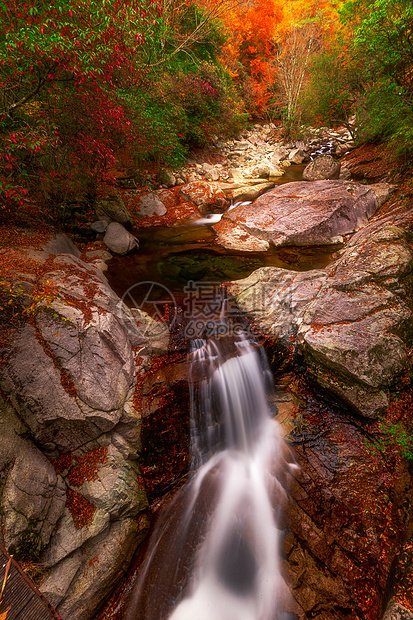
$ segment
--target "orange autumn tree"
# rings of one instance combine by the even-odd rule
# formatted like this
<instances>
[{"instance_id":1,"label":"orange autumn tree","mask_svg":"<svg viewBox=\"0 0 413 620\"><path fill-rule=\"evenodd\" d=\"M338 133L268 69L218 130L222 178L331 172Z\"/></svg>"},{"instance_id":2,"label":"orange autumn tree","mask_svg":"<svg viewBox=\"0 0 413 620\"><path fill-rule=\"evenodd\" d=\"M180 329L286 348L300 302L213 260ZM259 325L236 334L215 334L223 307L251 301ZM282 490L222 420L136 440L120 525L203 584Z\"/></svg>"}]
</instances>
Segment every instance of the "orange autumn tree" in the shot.
<instances>
[{"instance_id":1,"label":"orange autumn tree","mask_svg":"<svg viewBox=\"0 0 413 620\"><path fill-rule=\"evenodd\" d=\"M275 54L275 65L277 69L279 84L284 96L284 116L287 122L296 121L298 100L306 80L311 59L314 54L320 51L328 38L332 36L337 27L338 21L337 7L342 4L341 0L292 0L285 0L283 7L283 19L276 24L274 32Z\"/></svg>"},{"instance_id":2,"label":"orange autumn tree","mask_svg":"<svg viewBox=\"0 0 413 620\"><path fill-rule=\"evenodd\" d=\"M229 34L229 39L223 51L224 62L241 90L250 112L255 116L263 116L268 109L268 105L272 95L272 87L274 83L276 71L273 61L275 50L273 34L276 26L283 16L283 0L264 0L260 2L253 1L237 3L225 16L223 20Z\"/></svg>"},{"instance_id":3,"label":"orange autumn tree","mask_svg":"<svg viewBox=\"0 0 413 620\"><path fill-rule=\"evenodd\" d=\"M296 110L298 97L305 81L311 55L320 48L331 30L336 28L337 18L336 6L342 4L342 0L247 0L234 5L225 15L223 19L229 33L229 39L224 49L224 62L241 88L243 83L249 86L243 92L248 107L253 114L262 116L269 111L270 104L281 112L281 108L285 108L285 116L290 119Z\"/></svg>"}]
</instances>

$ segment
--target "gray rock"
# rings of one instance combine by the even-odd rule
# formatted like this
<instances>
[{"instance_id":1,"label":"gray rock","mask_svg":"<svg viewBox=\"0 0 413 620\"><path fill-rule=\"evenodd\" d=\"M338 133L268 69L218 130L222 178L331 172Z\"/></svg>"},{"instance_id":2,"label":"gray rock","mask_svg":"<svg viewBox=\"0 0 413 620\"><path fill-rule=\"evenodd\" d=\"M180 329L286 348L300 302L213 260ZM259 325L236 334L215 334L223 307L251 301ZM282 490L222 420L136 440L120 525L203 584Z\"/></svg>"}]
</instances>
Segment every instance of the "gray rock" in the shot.
<instances>
[{"instance_id":1,"label":"gray rock","mask_svg":"<svg viewBox=\"0 0 413 620\"><path fill-rule=\"evenodd\" d=\"M62 383L63 376L37 339L33 326L26 326L17 336L11 348L8 364L0 372L0 385L32 432L37 441L45 450L52 451L57 448L62 452L69 452L85 442L97 437L115 425L121 416L121 411L109 412L99 412L82 404L69 393L70 382Z\"/></svg>"},{"instance_id":2,"label":"gray rock","mask_svg":"<svg viewBox=\"0 0 413 620\"><path fill-rule=\"evenodd\" d=\"M54 303L52 307L53 315L47 308L39 307L36 319L40 332L61 368L68 374L76 388L78 398L89 407L98 410L110 412L119 410L122 406L133 382L134 370L131 354L131 347L124 330L113 315L100 313L92 310L90 321L81 310Z\"/></svg>"},{"instance_id":3,"label":"gray rock","mask_svg":"<svg viewBox=\"0 0 413 620\"><path fill-rule=\"evenodd\" d=\"M295 164L299 164L303 163L307 158L308 161L308 157L307 155L303 150L299 149L294 149L289 153L288 158L288 160L293 163Z\"/></svg>"},{"instance_id":4,"label":"gray rock","mask_svg":"<svg viewBox=\"0 0 413 620\"><path fill-rule=\"evenodd\" d=\"M140 519L125 519L121 521L114 521L98 536L89 541L84 548L82 569L78 571L78 577L70 587L64 599L57 608L58 613L65 619L76 620L90 620L102 602L126 570L137 546L146 534L147 530L147 521Z\"/></svg>"},{"instance_id":5,"label":"gray rock","mask_svg":"<svg viewBox=\"0 0 413 620\"><path fill-rule=\"evenodd\" d=\"M131 216L119 193L116 195L108 196L100 201L96 211L97 216L101 219L105 219L109 218L109 220L121 224L125 224L131 221Z\"/></svg>"},{"instance_id":6,"label":"gray rock","mask_svg":"<svg viewBox=\"0 0 413 620\"><path fill-rule=\"evenodd\" d=\"M276 179L284 175L284 170L279 167L274 165L270 163L264 163L257 164L252 170L252 176L255 177L267 179Z\"/></svg>"},{"instance_id":7,"label":"gray rock","mask_svg":"<svg viewBox=\"0 0 413 620\"><path fill-rule=\"evenodd\" d=\"M398 220L394 215L375 219L371 224L354 235L340 258L327 269L300 273L274 268L259 269L246 279L231 283L230 289L238 305L249 317L258 330L289 347L295 342L295 348L303 356L309 372L320 385L339 396L360 414L374 419L387 409L393 384L409 364L408 350L413 334L412 313L409 306L413 288L413 255L402 228L385 222Z\"/></svg>"},{"instance_id":8,"label":"gray rock","mask_svg":"<svg viewBox=\"0 0 413 620\"><path fill-rule=\"evenodd\" d=\"M409 296L410 286L407 276L412 277L413 259L409 246L400 235L401 231L395 227L386 228L376 223L376 232L367 235L365 230L350 244L313 302L308 306L297 336L298 347L303 351L310 370L321 384L334 392L351 404L362 415L374 418L384 412L388 404L388 394L393 383L406 367L408 360L407 344L412 336L412 313L404 300Z\"/></svg>"},{"instance_id":9,"label":"gray rock","mask_svg":"<svg viewBox=\"0 0 413 620\"><path fill-rule=\"evenodd\" d=\"M85 480L81 486L77 487L78 492L85 497L100 510L110 515L111 520L116 519L135 516L147 507L147 500L141 473L137 463L126 460L121 452L113 445L109 443L106 461L100 466L95 479L90 481Z\"/></svg>"},{"instance_id":10,"label":"gray rock","mask_svg":"<svg viewBox=\"0 0 413 620\"><path fill-rule=\"evenodd\" d=\"M316 270L300 273L272 267L265 267L255 271L247 278L232 283L229 290L235 297L238 306L264 334L274 337L283 342L284 346L290 346L291 342L290 337L296 334L305 311L309 304L315 297L327 278L327 272Z\"/></svg>"},{"instance_id":11,"label":"gray rock","mask_svg":"<svg viewBox=\"0 0 413 620\"><path fill-rule=\"evenodd\" d=\"M133 236L120 224L116 222L112 222L107 228L106 233L103 240L110 251L120 255L126 255L139 247L137 239Z\"/></svg>"},{"instance_id":12,"label":"gray rock","mask_svg":"<svg viewBox=\"0 0 413 620\"><path fill-rule=\"evenodd\" d=\"M282 161L288 159L289 152L285 147L281 147L277 149L272 153L271 160L273 164L277 164Z\"/></svg>"},{"instance_id":13,"label":"gray rock","mask_svg":"<svg viewBox=\"0 0 413 620\"><path fill-rule=\"evenodd\" d=\"M65 486L61 478L57 476L51 464L33 444L22 436L27 434L27 427L19 420L9 404L0 398L0 488L2 495L2 518L3 540L12 553L16 552L36 556L48 542L59 518L63 512L65 501Z\"/></svg>"},{"instance_id":14,"label":"gray rock","mask_svg":"<svg viewBox=\"0 0 413 620\"><path fill-rule=\"evenodd\" d=\"M382 620L413 620L413 612L408 609L402 605L396 600L392 599L387 606L384 614Z\"/></svg>"},{"instance_id":15,"label":"gray rock","mask_svg":"<svg viewBox=\"0 0 413 620\"><path fill-rule=\"evenodd\" d=\"M340 162L335 161L331 155L320 155L307 165L303 172L303 180L308 181L316 181L330 179L339 179L341 166Z\"/></svg>"},{"instance_id":16,"label":"gray rock","mask_svg":"<svg viewBox=\"0 0 413 620\"><path fill-rule=\"evenodd\" d=\"M135 365L132 345L147 346L148 340L138 330L131 314L109 287L102 275L92 266L72 257L60 256L55 259L56 271L45 274L43 282L54 291L54 299L40 301L33 311L37 329L27 324L16 337L11 346L7 363L0 368L0 385L39 443L51 451L57 448L61 452L70 452L110 430L120 421L124 405L135 383Z\"/></svg>"},{"instance_id":17,"label":"gray rock","mask_svg":"<svg viewBox=\"0 0 413 620\"><path fill-rule=\"evenodd\" d=\"M269 175L269 181L276 181L277 179L285 174L285 170L286 169L281 166L273 166L270 168Z\"/></svg>"},{"instance_id":18,"label":"gray rock","mask_svg":"<svg viewBox=\"0 0 413 620\"><path fill-rule=\"evenodd\" d=\"M270 242L277 246L290 245L302 246L338 243L341 236L349 234L367 222L377 209L377 202L374 192L367 187L354 182L334 181L316 181L310 184L305 182L297 182L285 184L274 189L261 196L251 205L241 205L229 211L224 215L223 220L229 220L241 227L251 235Z\"/></svg>"},{"instance_id":19,"label":"gray rock","mask_svg":"<svg viewBox=\"0 0 413 620\"><path fill-rule=\"evenodd\" d=\"M63 600L79 569L82 565L83 560L82 555L82 551L79 549L57 564L49 573L47 577L42 583L39 588L42 593L55 609L62 600Z\"/></svg>"},{"instance_id":20,"label":"gray rock","mask_svg":"<svg viewBox=\"0 0 413 620\"><path fill-rule=\"evenodd\" d=\"M208 170L205 176L205 179L209 181L215 182L219 180L220 178L220 170L219 170L216 168L213 167L209 170Z\"/></svg>"},{"instance_id":21,"label":"gray rock","mask_svg":"<svg viewBox=\"0 0 413 620\"><path fill-rule=\"evenodd\" d=\"M101 234L105 232L107 228L109 222L106 220L100 220L93 222L90 226L90 228L97 233Z\"/></svg>"},{"instance_id":22,"label":"gray rock","mask_svg":"<svg viewBox=\"0 0 413 620\"><path fill-rule=\"evenodd\" d=\"M94 514L92 519L86 527L77 528L74 523L72 516L68 508L66 508L62 517L59 522L59 526L51 543L41 557L42 564L47 567L52 567L71 554L77 549L84 548L84 544L90 539L96 536L107 528L110 518L108 512L103 509L97 509Z\"/></svg>"},{"instance_id":23,"label":"gray rock","mask_svg":"<svg viewBox=\"0 0 413 620\"><path fill-rule=\"evenodd\" d=\"M37 553L47 545L58 520L63 512L66 500L65 486L63 480L57 476L51 464L40 451L26 441L20 452L15 458L13 466L7 478L2 497L2 507L4 523L4 540L7 547L12 552L21 550L25 553Z\"/></svg>"},{"instance_id":24,"label":"gray rock","mask_svg":"<svg viewBox=\"0 0 413 620\"><path fill-rule=\"evenodd\" d=\"M167 209L158 196L154 193L150 193L143 196L141 196L137 202L137 215L142 218L149 217L156 215L162 216L167 213Z\"/></svg>"}]
</instances>

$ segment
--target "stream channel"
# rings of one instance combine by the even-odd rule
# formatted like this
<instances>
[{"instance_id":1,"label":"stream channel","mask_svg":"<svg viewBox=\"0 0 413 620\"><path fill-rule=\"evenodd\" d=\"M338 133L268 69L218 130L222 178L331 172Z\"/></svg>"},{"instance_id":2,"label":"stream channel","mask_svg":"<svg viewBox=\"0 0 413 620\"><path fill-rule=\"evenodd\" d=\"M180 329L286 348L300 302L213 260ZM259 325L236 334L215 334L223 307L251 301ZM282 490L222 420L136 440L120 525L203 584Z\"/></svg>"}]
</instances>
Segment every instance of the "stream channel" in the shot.
<instances>
[{"instance_id":1,"label":"stream channel","mask_svg":"<svg viewBox=\"0 0 413 620\"><path fill-rule=\"evenodd\" d=\"M225 301L209 318L210 332L188 340L188 380L190 388L190 471L188 480L160 512L138 573L126 587L125 603L117 604L113 618L128 620L290 620L297 617L288 611L289 594L280 572L279 557L280 535L278 524L286 493L282 483L282 471L295 466L279 425L274 419L273 381L264 350L250 332L239 329L234 333L226 320ZM223 282L246 277L258 267L274 266L297 271L326 267L338 247L284 248L257 253L242 253L225 250L217 245L211 224L219 218L212 214L199 222L165 228L148 228L137 231L141 247L134 255L112 259L107 274L111 286L125 301L153 314L153 309L172 302L181 312L185 305L189 281L201 286L211 283L219 287ZM301 179L303 166L292 166L280 183Z\"/></svg>"}]
</instances>

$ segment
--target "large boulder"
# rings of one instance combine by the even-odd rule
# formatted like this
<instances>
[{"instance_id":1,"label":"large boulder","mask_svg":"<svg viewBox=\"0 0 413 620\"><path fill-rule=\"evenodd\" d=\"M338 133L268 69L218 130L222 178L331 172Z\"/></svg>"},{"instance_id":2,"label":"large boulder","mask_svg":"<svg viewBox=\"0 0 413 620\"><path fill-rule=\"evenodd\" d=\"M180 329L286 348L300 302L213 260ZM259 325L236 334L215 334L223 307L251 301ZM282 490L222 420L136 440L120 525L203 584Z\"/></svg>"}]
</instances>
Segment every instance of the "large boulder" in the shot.
<instances>
[{"instance_id":1,"label":"large boulder","mask_svg":"<svg viewBox=\"0 0 413 620\"><path fill-rule=\"evenodd\" d=\"M305 272L295 272L273 267L265 267L255 271L247 278L233 282L228 288L229 292L234 296L238 306L248 317L259 331L267 336L281 341L284 347L289 347L292 343L309 303L315 298L327 278L327 272L320 270L313 270Z\"/></svg>"},{"instance_id":2,"label":"large boulder","mask_svg":"<svg viewBox=\"0 0 413 620\"><path fill-rule=\"evenodd\" d=\"M297 336L297 344L303 352L310 371L320 384L334 392L349 403L361 414L370 417L376 417L385 411L388 405L388 396L392 385L407 367L409 356L408 350L413 333L411 307L413 256L403 230L394 226L385 226L379 221L368 233L361 234L353 241L330 271L329 277L312 303L308 306Z\"/></svg>"},{"instance_id":3,"label":"large boulder","mask_svg":"<svg viewBox=\"0 0 413 620\"><path fill-rule=\"evenodd\" d=\"M366 223L375 212L378 205L374 191L358 183L343 181L317 181L311 184L300 182L289 183L278 187L261 196L251 205L241 205L227 212L223 219L228 220L241 227L249 234L270 242L276 246L291 245L300 246L332 244L342 240L343 236L353 232Z\"/></svg>"},{"instance_id":4,"label":"large boulder","mask_svg":"<svg viewBox=\"0 0 413 620\"><path fill-rule=\"evenodd\" d=\"M112 522L97 536L89 540L82 549L82 562L75 574L73 579L57 607L57 611L64 620L85 620L93 617L96 611L128 567L135 549L147 534L148 524L147 519L126 518L121 520ZM50 580L42 585L42 590L50 596ZM61 585L61 573L56 578L57 586ZM70 568L72 574L76 566L77 557ZM69 571L67 567L63 573L65 577Z\"/></svg>"},{"instance_id":5,"label":"large boulder","mask_svg":"<svg viewBox=\"0 0 413 620\"><path fill-rule=\"evenodd\" d=\"M251 172L253 177L268 179L276 179L283 176L285 172L283 168L264 161L258 164L254 167Z\"/></svg>"},{"instance_id":6,"label":"large boulder","mask_svg":"<svg viewBox=\"0 0 413 620\"><path fill-rule=\"evenodd\" d=\"M303 179L306 181L313 181L331 179L339 179L341 166L340 162L335 161L331 155L320 155L307 165L303 172Z\"/></svg>"},{"instance_id":7,"label":"large boulder","mask_svg":"<svg viewBox=\"0 0 413 620\"><path fill-rule=\"evenodd\" d=\"M0 479L2 518L2 537L7 548L18 557L30 557L36 559L41 551L46 547L64 510L66 498L65 485L61 476L57 475L50 462L32 442L25 438L28 429L17 417L8 403L0 398Z\"/></svg>"},{"instance_id":8,"label":"large boulder","mask_svg":"<svg viewBox=\"0 0 413 620\"><path fill-rule=\"evenodd\" d=\"M24 558L42 562L46 575L43 589L54 605L62 606L61 617L73 620L89 620L110 588L120 577L149 524L143 515L147 502L137 457L139 451L141 415L135 404L137 377L152 351L151 336L155 321L137 308L139 327L133 315L110 288L102 273L94 266L66 253L49 259L45 271L31 290L31 298L25 301L26 311L20 318L12 338L6 338L0 370L0 387L19 417L7 405L0 409L0 491L2 499L3 538L7 546ZM167 347L167 337L162 330L158 347Z\"/></svg>"},{"instance_id":9,"label":"large boulder","mask_svg":"<svg viewBox=\"0 0 413 620\"><path fill-rule=\"evenodd\" d=\"M392 386L407 369L409 362L409 349L413 334L411 303L413 292L413 256L403 228L390 224L398 215L379 218L354 236L339 259L326 269L299 273L270 267L257 270L246 279L233 282L230 287L238 305L249 317L258 331L297 350L304 360L310 374L322 386L337 395L363 416L376 418L387 409Z\"/></svg>"},{"instance_id":10,"label":"large boulder","mask_svg":"<svg viewBox=\"0 0 413 620\"><path fill-rule=\"evenodd\" d=\"M295 164L302 164L306 159L308 162L308 156L303 150L299 148L294 148L296 149L291 150L288 156L288 161Z\"/></svg>"}]
</instances>

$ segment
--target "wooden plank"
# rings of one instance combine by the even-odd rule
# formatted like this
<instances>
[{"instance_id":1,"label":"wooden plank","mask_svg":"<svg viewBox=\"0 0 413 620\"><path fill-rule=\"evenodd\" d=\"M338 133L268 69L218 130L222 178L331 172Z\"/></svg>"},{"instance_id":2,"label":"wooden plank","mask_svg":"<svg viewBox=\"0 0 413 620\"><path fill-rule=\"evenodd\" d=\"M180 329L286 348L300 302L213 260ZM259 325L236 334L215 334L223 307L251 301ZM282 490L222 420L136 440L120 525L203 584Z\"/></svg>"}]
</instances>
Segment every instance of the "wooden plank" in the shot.
<instances>
[{"instance_id":1,"label":"wooden plank","mask_svg":"<svg viewBox=\"0 0 413 620\"><path fill-rule=\"evenodd\" d=\"M0 607L0 611L3 612L9 609L7 620L63 620L46 600L42 593L41 593L14 559L12 558L9 576L3 594L3 600ZM6 567L10 557L4 546L0 542L0 589L2 585L6 571Z\"/></svg>"},{"instance_id":2,"label":"wooden plank","mask_svg":"<svg viewBox=\"0 0 413 620\"><path fill-rule=\"evenodd\" d=\"M34 598L28 603L24 609L20 612L19 619L26 620L49 620L54 617L51 614L50 610L42 599L34 596Z\"/></svg>"}]
</instances>

